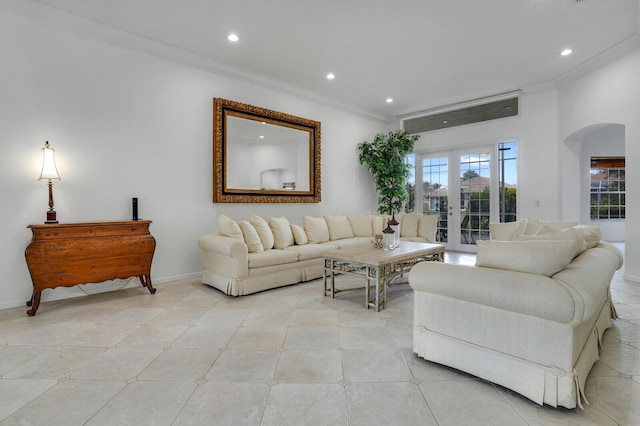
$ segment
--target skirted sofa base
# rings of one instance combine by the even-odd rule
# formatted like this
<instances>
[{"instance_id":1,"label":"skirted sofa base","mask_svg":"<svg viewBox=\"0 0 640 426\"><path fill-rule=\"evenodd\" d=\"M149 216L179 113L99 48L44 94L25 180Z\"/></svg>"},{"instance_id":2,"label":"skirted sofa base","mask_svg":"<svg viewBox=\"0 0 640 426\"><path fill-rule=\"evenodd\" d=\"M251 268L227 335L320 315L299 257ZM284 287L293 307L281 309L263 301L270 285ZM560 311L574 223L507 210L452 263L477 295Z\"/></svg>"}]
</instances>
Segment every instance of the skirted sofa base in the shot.
<instances>
[{"instance_id":1,"label":"skirted sofa base","mask_svg":"<svg viewBox=\"0 0 640 426\"><path fill-rule=\"evenodd\" d=\"M251 216L251 222L243 221L236 222L225 216L220 217L218 230L201 236L198 242L203 270L201 282L232 296L241 296L279 287L312 280L322 277L324 268L324 253L346 248L371 246L375 235L381 233L387 217L360 214L347 216L303 217L303 225L290 224L285 217L262 219L256 216ZM437 215L420 215L413 213L398 215L401 240L435 243Z\"/></svg>"},{"instance_id":2,"label":"skirted sofa base","mask_svg":"<svg viewBox=\"0 0 640 426\"><path fill-rule=\"evenodd\" d=\"M413 349L417 355L428 360L455 368L513 390L538 403L569 408L582 407L585 383L591 367L598 360L603 334L616 316L610 297L610 283L615 270L622 266L622 255L612 244L600 242L580 253L558 272L548 274L502 269L495 267L426 263L416 265L409 274L409 281L414 291L414 316ZM538 240L513 243L517 249L509 246L510 242L480 242L478 249L478 262L482 256L482 249L496 252L490 256L510 257L504 253L513 253L514 268L532 268L536 251L554 262L561 252L552 252L564 243ZM501 243L505 251L499 254Z\"/></svg>"}]
</instances>

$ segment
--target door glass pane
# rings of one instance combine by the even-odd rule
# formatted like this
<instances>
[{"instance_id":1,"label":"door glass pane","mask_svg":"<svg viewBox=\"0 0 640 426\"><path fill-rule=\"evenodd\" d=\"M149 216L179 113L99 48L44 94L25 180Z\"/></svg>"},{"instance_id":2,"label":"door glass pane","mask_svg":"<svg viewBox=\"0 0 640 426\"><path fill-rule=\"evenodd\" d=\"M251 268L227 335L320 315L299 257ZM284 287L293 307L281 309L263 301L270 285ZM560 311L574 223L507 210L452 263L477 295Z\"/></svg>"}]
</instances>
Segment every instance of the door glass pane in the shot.
<instances>
[{"instance_id":1,"label":"door glass pane","mask_svg":"<svg viewBox=\"0 0 640 426\"><path fill-rule=\"evenodd\" d=\"M500 222L515 222L517 217L516 207L517 193L517 172L516 168L517 150L517 143L513 142L500 143L498 147L500 156L499 167L500 176L499 183L500 209Z\"/></svg>"},{"instance_id":2,"label":"door glass pane","mask_svg":"<svg viewBox=\"0 0 640 426\"><path fill-rule=\"evenodd\" d=\"M448 158L443 157L439 158L433 158L423 159L422 166L422 173L423 179L422 188L423 214L439 214L439 219L437 224L436 237L436 241L446 243L448 238L447 233L448 188Z\"/></svg>"},{"instance_id":3,"label":"door glass pane","mask_svg":"<svg viewBox=\"0 0 640 426\"><path fill-rule=\"evenodd\" d=\"M490 185L491 181L490 168L490 152L481 152L460 156L460 219L461 227L460 244L476 244L477 239L489 239L490 205Z\"/></svg>"}]
</instances>

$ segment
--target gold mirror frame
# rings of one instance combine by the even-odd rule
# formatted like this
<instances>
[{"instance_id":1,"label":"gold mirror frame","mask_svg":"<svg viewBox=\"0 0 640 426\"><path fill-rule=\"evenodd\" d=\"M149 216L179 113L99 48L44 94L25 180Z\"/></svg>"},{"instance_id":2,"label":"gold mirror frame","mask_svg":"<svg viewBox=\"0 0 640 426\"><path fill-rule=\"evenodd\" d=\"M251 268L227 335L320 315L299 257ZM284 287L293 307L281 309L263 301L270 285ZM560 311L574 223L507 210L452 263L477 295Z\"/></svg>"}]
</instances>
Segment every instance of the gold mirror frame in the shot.
<instances>
[{"instance_id":1,"label":"gold mirror frame","mask_svg":"<svg viewBox=\"0 0 640 426\"><path fill-rule=\"evenodd\" d=\"M316 121L280 112L220 98L214 98L213 121L213 203L319 203L321 199L321 123ZM227 186L229 172L227 158L229 152L228 145L234 136L227 133L229 127L226 120L231 117L249 120L302 131L308 133L309 146L308 177L309 186L306 190L274 189L233 188Z\"/></svg>"}]
</instances>

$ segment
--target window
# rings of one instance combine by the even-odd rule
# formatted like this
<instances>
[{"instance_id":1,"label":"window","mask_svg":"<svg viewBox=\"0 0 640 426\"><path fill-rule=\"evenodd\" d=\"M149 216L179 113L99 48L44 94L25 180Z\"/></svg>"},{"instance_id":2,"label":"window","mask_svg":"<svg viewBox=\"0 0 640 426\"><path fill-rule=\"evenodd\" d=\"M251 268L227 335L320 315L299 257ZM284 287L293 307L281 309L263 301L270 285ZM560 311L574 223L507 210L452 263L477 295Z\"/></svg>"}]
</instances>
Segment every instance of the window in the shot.
<instances>
[{"instance_id":1,"label":"window","mask_svg":"<svg viewBox=\"0 0 640 426\"><path fill-rule=\"evenodd\" d=\"M621 219L625 218L625 157L592 157L590 169L590 214L591 220Z\"/></svg>"},{"instance_id":2,"label":"window","mask_svg":"<svg viewBox=\"0 0 640 426\"><path fill-rule=\"evenodd\" d=\"M517 205L517 143L513 141L498 144L499 158L499 171L500 217L500 223L517 221L517 213L516 209Z\"/></svg>"}]
</instances>

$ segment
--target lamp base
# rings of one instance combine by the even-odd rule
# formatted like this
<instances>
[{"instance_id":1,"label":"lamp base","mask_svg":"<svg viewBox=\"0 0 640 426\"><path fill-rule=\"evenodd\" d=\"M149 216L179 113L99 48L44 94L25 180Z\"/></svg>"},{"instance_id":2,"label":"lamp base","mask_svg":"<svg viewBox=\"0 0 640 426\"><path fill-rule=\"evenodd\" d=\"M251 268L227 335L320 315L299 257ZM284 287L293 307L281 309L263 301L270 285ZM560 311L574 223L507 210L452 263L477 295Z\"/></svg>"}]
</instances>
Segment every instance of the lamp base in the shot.
<instances>
[{"instance_id":1,"label":"lamp base","mask_svg":"<svg viewBox=\"0 0 640 426\"><path fill-rule=\"evenodd\" d=\"M47 219L45 222L45 224L55 224L59 223L57 220L56 216L56 212L52 210L49 210L47 213Z\"/></svg>"}]
</instances>

